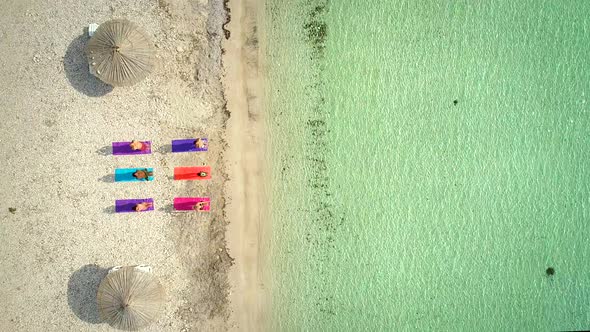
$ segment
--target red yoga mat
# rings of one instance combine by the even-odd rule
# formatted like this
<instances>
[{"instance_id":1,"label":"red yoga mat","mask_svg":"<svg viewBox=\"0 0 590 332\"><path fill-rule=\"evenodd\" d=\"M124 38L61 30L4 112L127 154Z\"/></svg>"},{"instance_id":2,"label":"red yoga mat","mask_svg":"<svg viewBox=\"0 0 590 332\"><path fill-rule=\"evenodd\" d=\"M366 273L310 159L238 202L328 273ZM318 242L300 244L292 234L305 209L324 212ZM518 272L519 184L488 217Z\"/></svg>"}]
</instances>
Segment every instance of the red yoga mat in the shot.
<instances>
[{"instance_id":1,"label":"red yoga mat","mask_svg":"<svg viewBox=\"0 0 590 332\"><path fill-rule=\"evenodd\" d=\"M174 180L205 180L211 178L211 166L200 166L196 167L174 167ZM204 171L208 175L202 177L197 174Z\"/></svg>"}]
</instances>

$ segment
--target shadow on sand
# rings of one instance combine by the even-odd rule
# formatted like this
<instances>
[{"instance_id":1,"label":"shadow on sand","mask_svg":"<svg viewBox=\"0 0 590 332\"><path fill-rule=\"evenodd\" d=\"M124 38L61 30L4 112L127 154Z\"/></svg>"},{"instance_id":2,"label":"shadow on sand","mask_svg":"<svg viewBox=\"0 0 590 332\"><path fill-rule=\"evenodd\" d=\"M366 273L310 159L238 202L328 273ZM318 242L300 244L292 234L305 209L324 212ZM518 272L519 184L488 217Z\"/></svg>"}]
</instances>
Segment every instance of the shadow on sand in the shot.
<instances>
[{"instance_id":1,"label":"shadow on sand","mask_svg":"<svg viewBox=\"0 0 590 332\"><path fill-rule=\"evenodd\" d=\"M162 154L165 154L173 152L172 151L172 145L170 144L166 144L161 146L157 149L157 153L158 152Z\"/></svg>"},{"instance_id":2,"label":"shadow on sand","mask_svg":"<svg viewBox=\"0 0 590 332\"><path fill-rule=\"evenodd\" d=\"M173 204L168 204L164 206L159 208L158 211L166 213L170 213L175 212Z\"/></svg>"},{"instance_id":3,"label":"shadow on sand","mask_svg":"<svg viewBox=\"0 0 590 332\"><path fill-rule=\"evenodd\" d=\"M96 150L97 154L104 156L108 156L113 154L112 150L113 152L112 146L105 146L101 148Z\"/></svg>"},{"instance_id":4,"label":"shadow on sand","mask_svg":"<svg viewBox=\"0 0 590 332\"><path fill-rule=\"evenodd\" d=\"M85 56L84 51L88 38L86 34L82 34L71 42L66 51L63 62L66 75L70 83L75 89L88 96L93 97L98 97L106 95L113 90L113 87L104 83L91 74L88 69L88 62Z\"/></svg>"},{"instance_id":5,"label":"shadow on sand","mask_svg":"<svg viewBox=\"0 0 590 332\"><path fill-rule=\"evenodd\" d=\"M97 324L102 322L98 313L97 296L97 291L101 281L107 274L109 269L105 268L100 268L98 265L90 264L82 267L71 275L69 280L67 292L69 306L76 316L82 320L90 323Z\"/></svg>"},{"instance_id":6,"label":"shadow on sand","mask_svg":"<svg viewBox=\"0 0 590 332\"><path fill-rule=\"evenodd\" d=\"M107 207L106 206L103 210L103 213L110 214L114 214L116 213L116 209L114 205L111 206Z\"/></svg>"},{"instance_id":7,"label":"shadow on sand","mask_svg":"<svg viewBox=\"0 0 590 332\"><path fill-rule=\"evenodd\" d=\"M100 180L100 181L108 183L114 183L115 178L114 174L108 174L110 175L106 175L98 179Z\"/></svg>"}]
</instances>

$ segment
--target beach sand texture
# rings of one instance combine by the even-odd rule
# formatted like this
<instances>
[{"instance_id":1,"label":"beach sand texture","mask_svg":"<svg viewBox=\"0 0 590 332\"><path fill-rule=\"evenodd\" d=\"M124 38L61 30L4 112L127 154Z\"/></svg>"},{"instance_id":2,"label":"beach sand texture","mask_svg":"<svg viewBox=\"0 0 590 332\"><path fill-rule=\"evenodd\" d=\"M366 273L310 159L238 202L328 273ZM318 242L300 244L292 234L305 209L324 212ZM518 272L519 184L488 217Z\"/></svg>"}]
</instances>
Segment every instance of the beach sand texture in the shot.
<instances>
[{"instance_id":1,"label":"beach sand texture","mask_svg":"<svg viewBox=\"0 0 590 332\"><path fill-rule=\"evenodd\" d=\"M0 236L2 240L0 280L0 297L3 301L0 331L108 331L110 327L99 320L94 302L96 286L109 267L119 265L150 264L166 289L167 304L161 318L145 331L216 331L229 329L228 273L232 260L225 246L224 185L227 174L224 167L225 125L228 115L223 98L221 48L225 12L222 0L90 1L7 0L0 3L0 78L3 84L1 97L0 152L3 175L0 179ZM84 29L90 23L101 23L112 18L127 18L145 29L156 44L157 60L155 71L144 81L132 87L112 89L90 76L83 52L87 37ZM132 167L143 165L155 168L156 180L148 183L114 183L112 174L116 167ZM152 139L154 152L150 155L132 156L109 155L111 142L133 139ZM174 196L210 196L212 201L211 213L173 213L172 204ZM140 214L114 214L115 198L154 197L156 211ZM207 153L171 154L171 139L206 135L211 142ZM215 172L213 179L206 181L172 181L173 167L209 164Z\"/></svg>"},{"instance_id":2,"label":"beach sand texture","mask_svg":"<svg viewBox=\"0 0 590 332\"><path fill-rule=\"evenodd\" d=\"M270 275L267 269L270 252L269 234L270 224L268 200L268 182L267 173L269 161L265 159L267 146L265 142L266 132L262 83L265 78L265 65L261 50L264 50L264 31L259 25L259 16L264 9L264 2L259 0L247 0L243 1L230 1L228 10L232 18L227 26L232 36L221 44L226 51L223 63L225 70L224 83L228 109L232 112L228 121L227 132L228 147L226 165L230 179L226 184L228 201L227 210L229 222L228 231L228 248L235 260L235 264L230 270L229 278L232 289L230 296L230 327L232 331L268 331L268 313L269 303L268 284Z\"/></svg>"}]
</instances>

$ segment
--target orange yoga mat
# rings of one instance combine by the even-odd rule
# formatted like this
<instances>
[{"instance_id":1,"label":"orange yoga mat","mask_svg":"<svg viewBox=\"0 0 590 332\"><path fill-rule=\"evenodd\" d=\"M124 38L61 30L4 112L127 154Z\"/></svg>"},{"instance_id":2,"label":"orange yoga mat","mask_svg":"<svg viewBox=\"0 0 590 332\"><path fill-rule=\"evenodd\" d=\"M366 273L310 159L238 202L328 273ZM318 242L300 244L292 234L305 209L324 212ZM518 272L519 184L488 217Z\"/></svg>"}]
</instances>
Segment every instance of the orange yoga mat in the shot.
<instances>
[{"instance_id":1,"label":"orange yoga mat","mask_svg":"<svg viewBox=\"0 0 590 332\"><path fill-rule=\"evenodd\" d=\"M174 167L174 180L203 180L211 178L211 166L200 166L196 167ZM207 174L204 178L196 175L201 172L206 172Z\"/></svg>"}]
</instances>

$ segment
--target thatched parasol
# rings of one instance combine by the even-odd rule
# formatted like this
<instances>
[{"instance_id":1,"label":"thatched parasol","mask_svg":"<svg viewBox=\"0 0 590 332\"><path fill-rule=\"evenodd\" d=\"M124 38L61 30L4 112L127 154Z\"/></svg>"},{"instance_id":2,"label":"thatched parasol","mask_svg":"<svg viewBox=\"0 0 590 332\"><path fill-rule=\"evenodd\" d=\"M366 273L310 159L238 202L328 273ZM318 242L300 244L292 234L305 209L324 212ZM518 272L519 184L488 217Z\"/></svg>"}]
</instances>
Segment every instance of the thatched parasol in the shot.
<instances>
[{"instance_id":1,"label":"thatched parasol","mask_svg":"<svg viewBox=\"0 0 590 332\"><path fill-rule=\"evenodd\" d=\"M97 294L97 298L99 313L101 318L115 328L130 331L136 331L148 325L157 319L162 309L164 302L164 292L163 288L155 276L151 273L146 272L134 267L123 267L116 271L110 273L104 278L99 286Z\"/></svg>"},{"instance_id":2,"label":"thatched parasol","mask_svg":"<svg viewBox=\"0 0 590 332\"><path fill-rule=\"evenodd\" d=\"M155 50L146 33L130 21L123 19L116 19L104 23L99 26L89 41L86 50L86 55L93 73L97 77L104 82L113 86L125 86L134 84L145 78L152 71L155 55Z\"/></svg>"}]
</instances>

